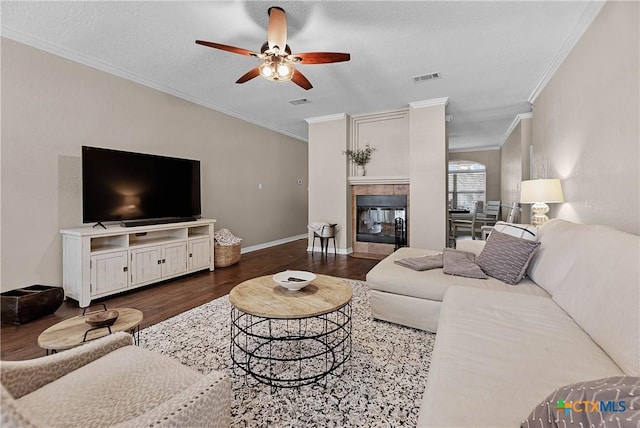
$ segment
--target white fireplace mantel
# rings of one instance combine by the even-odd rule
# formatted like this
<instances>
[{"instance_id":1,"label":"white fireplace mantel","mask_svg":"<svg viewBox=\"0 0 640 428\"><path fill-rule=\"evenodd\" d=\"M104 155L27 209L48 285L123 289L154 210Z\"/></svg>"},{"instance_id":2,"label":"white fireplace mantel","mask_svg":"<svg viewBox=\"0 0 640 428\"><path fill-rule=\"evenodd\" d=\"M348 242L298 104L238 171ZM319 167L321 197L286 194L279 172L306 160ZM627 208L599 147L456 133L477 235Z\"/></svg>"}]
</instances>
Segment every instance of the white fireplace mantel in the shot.
<instances>
[{"instance_id":1,"label":"white fireplace mantel","mask_svg":"<svg viewBox=\"0 0 640 428\"><path fill-rule=\"evenodd\" d=\"M410 181L409 177L393 176L349 176L348 181L350 185L365 185L388 184L410 184Z\"/></svg>"}]
</instances>

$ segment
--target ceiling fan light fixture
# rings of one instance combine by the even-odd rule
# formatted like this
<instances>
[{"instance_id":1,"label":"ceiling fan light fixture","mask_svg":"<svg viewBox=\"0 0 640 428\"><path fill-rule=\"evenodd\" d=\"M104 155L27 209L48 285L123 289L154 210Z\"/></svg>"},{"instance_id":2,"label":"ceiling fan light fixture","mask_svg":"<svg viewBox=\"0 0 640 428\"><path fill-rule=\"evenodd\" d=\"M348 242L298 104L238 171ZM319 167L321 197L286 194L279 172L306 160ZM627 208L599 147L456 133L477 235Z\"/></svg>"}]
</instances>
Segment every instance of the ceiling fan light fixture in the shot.
<instances>
[{"instance_id":1,"label":"ceiling fan light fixture","mask_svg":"<svg viewBox=\"0 0 640 428\"><path fill-rule=\"evenodd\" d=\"M200 40L196 40L197 44L229 52L258 58L261 62L238 79L236 83L241 84L260 76L270 81L283 82L291 81L305 90L310 90L313 86L301 71L296 70L294 63L307 64L325 64L346 61L350 61L350 54L346 53L326 52L311 52L292 54L291 48L287 43L287 28L285 11L279 7L272 7L268 9L269 19L267 30L267 40L262 46L259 53L238 47Z\"/></svg>"},{"instance_id":2,"label":"ceiling fan light fixture","mask_svg":"<svg viewBox=\"0 0 640 428\"><path fill-rule=\"evenodd\" d=\"M268 58L264 58L266 59L262 60L259 66L260 75L265 78L270 80L275 70L272 61Z\"/></svg>"},{"instance_id":3,"label":"ceiling fan light fixture","mask_svg":"<svg viewBox=\"0 0 640 428\"><path fill-rule=\"evenodd\" d=\"M293 71L294 69L292 65L287 61L283 61L277 65L277 71L279 78L284 79L290 79L293 75Z\"/></svg>"},{"instance_id":4,"label":"ceiling fan light fixture","mask_svg":"<svg viewBox=\"0 0 640 428\"><path fill-rule=\"evenodd\" d=\"M282 82L291 80L293 76L295 69L292 63L292 61L287 58L274 55L263 59L259 66L260 75L268 80Z\"/></svg>"}]
</instances>

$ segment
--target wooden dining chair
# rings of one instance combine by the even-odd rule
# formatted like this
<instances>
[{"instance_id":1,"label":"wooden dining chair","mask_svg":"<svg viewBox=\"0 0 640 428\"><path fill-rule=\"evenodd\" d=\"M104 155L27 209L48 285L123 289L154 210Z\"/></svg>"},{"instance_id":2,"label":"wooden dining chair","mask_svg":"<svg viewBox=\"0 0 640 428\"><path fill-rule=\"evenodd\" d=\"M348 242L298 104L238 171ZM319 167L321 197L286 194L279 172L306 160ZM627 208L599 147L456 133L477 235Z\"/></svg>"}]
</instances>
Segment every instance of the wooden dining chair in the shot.
<instances>
[{"instance_id":1,"label":"wooden dining chair","mask_svg":"<svg viewBox=\"0 0 640 428\"><path fill-rule=\"evenodd\" d=\"M475 233L476 221L478 214L478 209L480 205L479 201L474 202L474 207L471 219L452 219L450 216L450 221L451 239L455 241L458 236L458 233L462 230L469 230L473 239L475 239Z\"/></svg>"},{"instance_id":2,"label":"wooden dining chair","mask_svg":"<svg viewBox=\"0 0 640 428\"><path fill-rule=\"evenodd\" d=\"M484 213L478 214L475 220L477 227L488 226L493 226L499 219L501 207L501 201L488 201L485 209Z\"/></svg>"},{"instance_id":3,"label":"wooden dining chair","mask_svg":"<svg viewBox=\"0 0 640 428\"><path fill-rule=\"evenodd\" d=\"M509 210L505 221L508 223L515 223L518 213L521 212L521 208L518 206L518 202L513 202L509 205L501 205L510 209ZM485 225L481 227L481 239L485 241L493 228L493 225Z\"/></svg>"}]
</instances>

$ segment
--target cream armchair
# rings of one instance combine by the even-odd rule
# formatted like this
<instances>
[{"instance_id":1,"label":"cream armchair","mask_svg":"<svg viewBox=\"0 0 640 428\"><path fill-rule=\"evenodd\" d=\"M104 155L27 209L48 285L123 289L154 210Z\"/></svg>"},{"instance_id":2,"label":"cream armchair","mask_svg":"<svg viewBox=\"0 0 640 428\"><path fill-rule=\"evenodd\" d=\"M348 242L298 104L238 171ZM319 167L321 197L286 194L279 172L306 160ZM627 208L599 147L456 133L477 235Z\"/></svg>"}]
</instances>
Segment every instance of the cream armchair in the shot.
<instances>
[{"instance_id":1,"label":"cream armchair","mask_svg":"<svg viewBox=\"0 0 640 428\"><path fill-rule=\"evenodd\" d=\"M230 378L222 372L213 372L205 376L167 357L133 345L132 336L126 333L116 333L71 350L33 360L0 362L1 396L1 427L147 427L151 426L230 427Z\"/></svg>"}]
</instances>

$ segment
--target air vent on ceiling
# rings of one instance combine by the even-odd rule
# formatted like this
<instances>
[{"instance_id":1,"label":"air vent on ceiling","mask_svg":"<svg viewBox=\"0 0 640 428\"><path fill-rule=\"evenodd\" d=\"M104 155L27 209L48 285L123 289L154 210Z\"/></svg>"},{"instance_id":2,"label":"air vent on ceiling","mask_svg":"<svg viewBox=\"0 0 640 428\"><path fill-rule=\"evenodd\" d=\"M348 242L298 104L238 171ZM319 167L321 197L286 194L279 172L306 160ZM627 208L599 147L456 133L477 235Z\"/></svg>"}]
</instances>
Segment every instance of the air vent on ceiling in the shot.
<instances>
[{"instance_id":1,"label":"air vent on ceiling","mask_svg":"<svg viewBox=\"0 0 640 428\"><path fill-rule=\"evenodd\" d=\"M290 101L287 101L293 105L298 105L310 103L310 101L309 100L305 98L301 98L301 99L288 100Z\"/></svg>"},{"instance_id":2,"label":"air vent on ceiling","mask_svg":"<svg viewBox=\"0 0 640 428\"><path fill-rule=\"evenodd\" d=\"M435 79L440 77L440 72L433 72L427 74L411 77L415 84L416 83L420 83L429 80Z\"/></svg>"}]
</instances>

